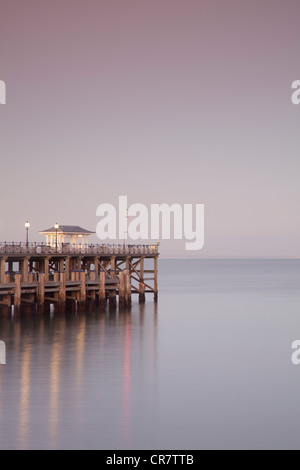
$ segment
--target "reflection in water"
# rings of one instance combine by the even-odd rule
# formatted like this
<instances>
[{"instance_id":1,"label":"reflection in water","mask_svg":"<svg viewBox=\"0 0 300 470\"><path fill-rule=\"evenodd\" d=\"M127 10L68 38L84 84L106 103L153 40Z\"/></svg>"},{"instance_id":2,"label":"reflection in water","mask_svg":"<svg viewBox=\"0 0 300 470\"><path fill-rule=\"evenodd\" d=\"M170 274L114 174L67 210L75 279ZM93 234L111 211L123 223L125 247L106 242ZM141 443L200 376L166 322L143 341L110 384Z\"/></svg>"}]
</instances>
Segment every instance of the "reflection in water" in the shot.
<instances>
[{"instance_id":1,"label":"reflection in water","mask_svg":"<svg viewBox=\"0 0 300 470\"><path fill-rule=\"evenodd\" d=\"M154 303L153 322L153 340L152 359L150 368L152 380L153 391L152 396L153 397L157 396L156 395L156 387L157 383L156 379L157 375L157 360L158 362L157 355L157 344L158 340L157 336L158 322L158 316L157 303Z\"/></svg>"},{"instance_id":2,"label":"reflection in water","mask_svg":"<svg viewBox=\"0 0 300 470\"><path fill-rule=\"evenodd\" d=\"M32 347L30 343L25 345L22 358L20 389L19 428L19 449L27 449L28 447L29 434L28 430L29 418L29 406L30 383L31 351Z\"/></svg>"},{"instance_id":3,"label":"reflection in water","mask_svg":"<svg viewBox=\"0 0 300 470\"><path fill-rule=\"evenodd\" d=\"M84 376L85 353L86 341L85 342L86 332L86 317L84 314L76 317L76 331L74 348L74 352L75 358L74 362L76 374L75 375L75 381L73 389L72 399L76 405L74 412L74 419L76 419L76 428L80 429L80 423L83 418L82 413L82 402L84 398L85 389Z\"/></svg>"},{"instance_id":4,"label":"reflection in water","mask_svg":"<svg viewBox=\"0 0 300 470\"><path fill-rule=\"evenodd\" d=\"M92 311L76 315L70 312L63 315L23 316L12 318L0 318L0 329L3 340L10 339L9 348L9 363L0 372L0 448L34 449L89 448L89 443L94 442L94 448L108 448L111 444L118 448L131 448L134 437L136 420L140 420L136 405L137 393L142 382L147 387L155 380L153 366L156 353L152 349L156 347L156 322L152 304L145 306L135 305L131 312L104 312ZM16 401L20 406L15 407Z\"/></svg>"},{"instance_id":5,"label":"reflection in water","mask_svg":"<svg viewBox=\"0 0 300 470\"><path fill-rule=\"evenodd\" d=\"M50 439L49 448L56 449L59 444L58 442L59 424L59 413L60 397L59 397L61 357L61 353L66 325L64 319L60 317L59 322L59 333L58 338L53 337L52 348L52 353L50 357L50 389L49 412L49 431Z\"/></svg>"},{"instance_id":6,"label":"reflection in water","mask_svg":"<svg viewBox=\"0 0 300 470\"><path fill-rule=\"evenodd\" d=\"M76 336L76 379L78 390L83 388L82 387L82 379L84 360L85 341L86 329L86 318L84 315L80 317L80 323L78 327L79 329Z\"/></svg>"},{"instance_id":7,"label":"reflection in water","mask_svg":"<svg viewBox=\"0 0 300 470\"><path fill-rule=\"evenodd\" d=\"M123 314L121 317L124 323L123 327L124 329L124 346L123 369L123 389L122 393L123 397L122 402L122 447L127 447L130 441L130 437L131 401L131 374L131 316L128 314Z\"/></svg>"},{"instance_id":8,"label":"reflection in water","mask_svg":"<svg viewBox=\"0 0 300 470\"><path fill-rule=\"evenodd\" d=\"M70 312L65 315L41 315L0 317L0 338L7 344L7 364L0 368L0 449L133 449L248 448L299 449L299 376L291 364L289 350L291 342L299 328L299 310L300 260L194 261L161 260L162 281L158 315L151 300L140 307L134 302L130 313L91 310L76 316ZM243 344L243 356L236 353Z\"/></svg>"}]
</instances>

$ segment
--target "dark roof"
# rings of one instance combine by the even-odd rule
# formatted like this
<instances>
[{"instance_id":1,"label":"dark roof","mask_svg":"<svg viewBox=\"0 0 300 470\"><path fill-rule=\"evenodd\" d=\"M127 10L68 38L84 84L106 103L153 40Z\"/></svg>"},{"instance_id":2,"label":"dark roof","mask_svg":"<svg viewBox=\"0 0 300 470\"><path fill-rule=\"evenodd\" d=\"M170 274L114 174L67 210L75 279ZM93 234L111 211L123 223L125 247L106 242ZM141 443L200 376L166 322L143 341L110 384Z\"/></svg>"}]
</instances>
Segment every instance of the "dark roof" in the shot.
<instances>
[{"instance_id":1,"label":"dark roof","mask_svg":"<svg viewBox=\"0 0 300 470\"><path fill-rule=\"evenodd\" d=\"M59 225L58 231L59 233L76 234L87 234L85 235L96 233L88 230L86 230L78 226L63 225ZM51 232L55 234L56 230L54 226L46 230L41 231L40 233L47 233Z\"/></svg>"}]
</instances>

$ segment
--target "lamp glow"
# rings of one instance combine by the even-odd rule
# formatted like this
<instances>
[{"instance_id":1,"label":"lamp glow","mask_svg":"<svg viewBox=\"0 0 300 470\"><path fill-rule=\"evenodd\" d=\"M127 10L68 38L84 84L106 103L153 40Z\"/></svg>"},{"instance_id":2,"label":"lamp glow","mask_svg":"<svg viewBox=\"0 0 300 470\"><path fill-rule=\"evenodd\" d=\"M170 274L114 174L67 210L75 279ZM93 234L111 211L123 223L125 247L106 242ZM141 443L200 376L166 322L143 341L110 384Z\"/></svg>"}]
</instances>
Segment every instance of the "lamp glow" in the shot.
<instances>
[{"instance_id":1,"label":"lamp glow","mask_svg":"<svg viewBox=\"0 0 300 470\"><path fill-rule=\"evenodd\" d=\"M58 231L59 225L57 222L54 226L54 227L56 231L56 252L58 248Z\"/></svg>"},{"instance_id":2,"label":"lamp glow","mask_svg":"<svg viewBox=\"0 0 300 470\"><path fill-rule=\"evenodd\" d=\"M30 224L28 221L25 223L26 233L26 247L28 247L28 235Z\"/></svg>"}]
</instances>

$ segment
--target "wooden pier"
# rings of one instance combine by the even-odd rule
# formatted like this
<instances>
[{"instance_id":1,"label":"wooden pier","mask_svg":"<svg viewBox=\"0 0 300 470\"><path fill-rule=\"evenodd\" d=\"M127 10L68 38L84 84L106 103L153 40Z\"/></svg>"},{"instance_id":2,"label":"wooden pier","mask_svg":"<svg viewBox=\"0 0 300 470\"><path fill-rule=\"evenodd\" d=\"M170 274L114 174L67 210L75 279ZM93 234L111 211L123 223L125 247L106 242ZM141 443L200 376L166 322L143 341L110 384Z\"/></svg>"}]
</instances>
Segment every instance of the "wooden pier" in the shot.
<instances>
[{"instance_id":1,"label":"wooden pier","mask_svg":"<svg viewBox=\"0 0 300 470\"><path fill-rule=\"evenodd\" d=\"M119 303L120 308L130 308L132 295L137 293L140 304L145 302L146 294L152 294L156 303L158 296L158 245L80 245L62 244L56 247L41 243L0 243L0 314L12 310L16 313L29 310L42 313L53 304L56 311L63 312L68 308L86 308L87 303L97 304L101 307L105 307L107 301L112 309Z\"/></svg>"}]
</instances>

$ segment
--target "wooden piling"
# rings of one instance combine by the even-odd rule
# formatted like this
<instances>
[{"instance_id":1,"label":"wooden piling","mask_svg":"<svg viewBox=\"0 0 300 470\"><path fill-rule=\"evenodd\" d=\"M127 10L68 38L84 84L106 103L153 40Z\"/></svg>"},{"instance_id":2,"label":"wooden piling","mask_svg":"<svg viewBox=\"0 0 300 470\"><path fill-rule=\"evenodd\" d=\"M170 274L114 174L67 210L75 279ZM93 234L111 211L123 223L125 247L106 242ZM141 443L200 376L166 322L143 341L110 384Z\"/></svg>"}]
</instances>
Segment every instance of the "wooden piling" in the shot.
<instances>
[{"instance_id":1,"label":"wooden piling","mask_svg":"<svg viewBox=\"0 0 300 470\"><path fill-rule=\"evenodd\" d=\"M81 271L80 274L80 302L83 303L86 301L86 276L85 271Z\"/></svg>"},{"instance_id":2,"label":"wooden piling","mask_svg":"<svg viewBox=\"0 0 300 470\"><path fill-rule=\"evenodd\" d=\"M16 273L15 276L15 283L14 302L14 311L15 313L19 313L21 308L21 283L22 277L21 273Z\"/></svg>"},{"instance_id":3,"label":"wooden piling","mask_svg":"<svg viewBox=\"0 0 300 470\"><path fill-rule=\"evenodd\" d=\"M45 292L45 273L39 273L38 285L37 294L37 304L39 314L44 312Z\"/></svg>"},{"instance_id":4,"label":"wooden piling","mask_svg":"<svg viewBox=\"0 0 300 470\"><path fill-rule=\"evenodd\" d=\"M20 270L22 278L22 282L27 282L28 280L28 262L29 258L25 258L20 261Z\"/></svg>"},{"instance_id":5,"label":"wooden piling","mask_svg":"<svg viewBox=\"0 0 300 470\"><path fill-rule=\"evenodd\" d=\"M13 272L13 262L10 260L8 263L8 270L11 275Z\"/></svg>"},{"instance_id":6,"label":"wooden piling","mask_svg":"<svg viewBox=\"0 0 300 470\"><path fill-rule=\"evenodd\" d=\"M126 270L125 273L125 303L127 307L130 307L131 303L131 283L130 274L128 270Z\"/></svg>"},{"instance_id":7,"label":"wooden piling","mask_svg":"<svg viewBox=\"0 0 300 470\"><path fill-rule=\"evenodd\" d=\"M115 257L112 257L110 261L111 267L110 277L111 279L115 279L116 262L116 261Z\"/></svg>"},{"instance_id":8,"label":"wooden piling","mask_svg":"<svg viewBox=\"0 0 300 470\"><path fill-rule=\"evenodd\" d=\"M95 290L91 290L89 293L89 297L88 295L88 293L87 292L87 297L91 298L90 299L93 305L96 301L96 292ZM95 281L96 279L96 272L94 270L90 270L89 276L89 280L91 281Z\"/></svg>"},{"instance_id":9,"label":"wooden piling","mask_svg":"<svg viewBox=\"0 0 300 470\"><path fill-rule=\"evenodd\" d=\"M0 258L0 283L4 283L5 269L5 265L6 259L7 258L4 257Z\"/></svg>"},{"instance_id":10,"label":"wooden piling","mask_svg":"<svg viewBox=\"0 0 300 470\"><path fill-rule=\"evenodd\" d=\"M120 307L124 307L125 305L125 273L124 271L120 271L119 274L119 303Z\"/></svg>"},{"instance_id":11,"label":"wooden piling","mask_svg":"<svg viewBox=\"0 0 300 470\"><path fill-rule=\"evenodd\" d=\"M158 257L155 257L154 260L154 301L157 302L158 300Z\"/></svg>"},{"instance_id":12,"label":"wooden piling","mask_svg":"<svg viewBox=\"0 0 300 470\"><path fill-rule=\"evenodd\" d=\"M66 280L67 282L70 278L70 257L66 257L65 260L65 270Z\"/></svg>"},{"instance_id":13,"label":"wooden piling","mask_svg":"<svg viewBox=\"0 0 300 470\"><path fill-rule=\"evenodd\" d=\"M44 268L45 278L45 282L48 282L49 280L49 259L47 256L44 260Z\"/></svg>"},{"instance_id":14,"label":"wooden piling","mask_svg":"<svg viewBox=\"0 0 300 470\"><path fill-rule=\"evenodd\" d=\"M64 258L61 258L59 261L59 272L64 272L64 266L65 262Z\"/></svg>"},{"instance_id":15,"label":"wooden piling","mask_svg":"<svg viewBox=\"0 0 300 470\"><path fill-rule=\"evenodd\" d=\"M145 303L145 293L144 274L144 258L141 258L140 263L140 274L139 293L139 303Z\"/></svg>"},{"instance_id":16,"label":"wooden piling","mask_svg":"<svg viewBox=\"0 0 300 470\"><path fill-rule=\"evenodd\" d=\"M60 278L60 284L59 293L58 304L58 308L61 313L64 313L66 306L66 276L65 272L62 272L59 274Z\"/></svg>"},{"instance_id":17,"label":"wooden piling","mask_svg":"<svg viewBox=\"0 0 300 470\"><path fill-rule=\"evenodd\" d=\"M104 271L100 271L100 281L99 294L99 298L100 304L101 306L105 305L106 298L105 281L105 273Z\"/></svg>"}]
</instances>

